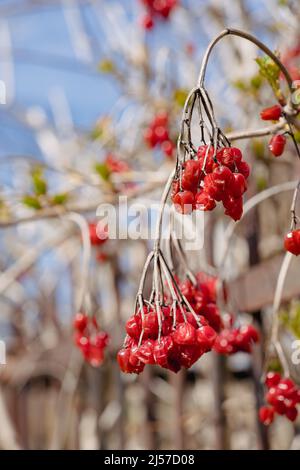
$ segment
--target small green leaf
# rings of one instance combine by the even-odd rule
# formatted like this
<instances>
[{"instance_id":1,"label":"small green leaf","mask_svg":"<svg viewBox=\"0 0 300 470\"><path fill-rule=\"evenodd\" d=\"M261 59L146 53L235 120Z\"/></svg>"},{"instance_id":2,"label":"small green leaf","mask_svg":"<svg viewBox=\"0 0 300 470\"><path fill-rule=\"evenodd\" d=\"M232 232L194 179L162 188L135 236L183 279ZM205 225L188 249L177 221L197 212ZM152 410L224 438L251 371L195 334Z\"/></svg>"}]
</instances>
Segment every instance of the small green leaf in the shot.
<instances>
[{"instance_id":1,"label":"small green leaf","mask_svg":"<svg viewBox=\"0 0 300 470\"><path fill-rule=\"evenodd\" d=\"M179 106L182 107L184 106L186 99L188 95L188 91L187 90L182 88L179 88L174 90L173 97L174 102Z\"/></svg>"},{"instance_id":2,"label":"small green leaf","mask_svg":"<svg viewBox=\"0 0 300 470\"><path fill-rule=\"evenodd\" d=\"M271 87L277 99L282 99L282 94L280 88L280 84L279 80L280 74L280 70L276 63L272 59L267 56L263 56L255 59L259 67L259 71L262 77L266 79Z\"/></svg>"},{"instance_id":3,"label":"small green leaf","mask_svg":"<svg viewBox=\"0 0 300 470\"><path fill-rule=\"evenodd\" d=\"M262 85L263 79L262 81L262 77L258 74L251 78L250 82L252 89L256 91L260 89Z\"/></svg>"},{"instance_id":4,"label":"small green leaf","mask_svg":"<svg viewBox=\"0 0 300 470\"><path fill-rule=\"evenodd\" d=\"M300 131L296 130L294 132L294 136L297 143L300 143Z\"/></svg>"},{"instance_id":5,"label":"small green leaf","mask_svg":"<svg viewBox=\"0 0 300 470\"><path fill-rule=\"evenodd\" d=\"M43 175L42 169L39 167L37 167L33 169L32 174L32 181L34 193L38 196L47 194L47 183Z\"/></svg>"},{"instance_id":6,"label":"small green leaf","mask_svg":"<svg viewBox=\"0 0 300 470\"><path fill-rule=\"evenodd\" d=\"M239 79L233 82L233 86L239 90L244 92L248 91L248 88L244 80Z\"/></svg>"},{"instance_id":7,"label":"small green leaf","mask_svg":"<svg viewBox=\"0 0 300 470\"><path fill-rule=\"evenodd\" d=\"M63 205L67 202L69 197L67 193L58 193L52 197L51 201L53 205Z\"/></svg>"},{"instance_id":8,"label":"small green leaf","mask_svg":"<svg viewBox=\"0 0 300 470\"><path fill-rule=\"evenodd\" d=\"M22 199L23 204L28 207L34 209L38 210L41 209L42 206L41 206L40 202L36 196L29 195L25 195Z\"/></svg>"},{"instance_id":9,"label":"small green leaf","mask_svg":"<svg viewBox=\"0 0 300 470\"><path fill-rule=\"evenodd\" d=\"M109 181L110 177L111 174L109 169L105 163L96 163L94 167L96 171L99 175L104 181Z\"/></svg>"}]
</instances>

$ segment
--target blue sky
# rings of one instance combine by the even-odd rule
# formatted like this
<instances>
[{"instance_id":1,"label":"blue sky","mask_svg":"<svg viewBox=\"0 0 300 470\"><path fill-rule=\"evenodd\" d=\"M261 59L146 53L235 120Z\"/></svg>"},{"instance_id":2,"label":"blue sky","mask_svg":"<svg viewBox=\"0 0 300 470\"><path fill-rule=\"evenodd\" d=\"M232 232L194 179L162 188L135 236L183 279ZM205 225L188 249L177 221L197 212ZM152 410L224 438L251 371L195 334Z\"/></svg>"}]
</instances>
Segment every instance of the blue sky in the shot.
<instances>
[{"instance_id":1,"label":"blue sky","mask_svg":"<svg viewBox=\"0 0 300 470\"><path fill-rule=\"evenodd\" d=\"M109 110L117 98L120 92L114 81L102 76L91 65L80 63L76 58L62 9L55 1L50 7L32 9L8 16L3 20L11 33L14 63L16 99L15 106L22 108L39 105L44 109L51 119L51 108L49 104L49 93L58 88L64 90L76 126L88 131L99 115ZM38 154L39 150L30 133L14 119L9 115L7 106L0 106L0 155L21 153ZM101 57L101 51L103 40L100 29L89 7L81 7L82 16L84 23L97 46L93 50L95 60ZM164 43L168 44L169 36L168 25L158 27L150 39L155 48ZM251 10L257 10L258 15L265 14L263 2L250 1ZM194 31L190 31L192 39L204 47L206 39L202 32L198 31L199 38L194 36ZM25 4L25 0L1 0L0 9L7 5ZM130 17L138 4L138 0L126 0ZM5 53L2 45L2 54L0 46L0 80L3 73L3 57ZM196 2L200 6L203 2L196 0L185 0L181 2L195 7ZM175 49L179 47L181 38L180 34L172 45ZM113 3L117 3L121 0L108 0Z\"/></svg>"}]
</instances>

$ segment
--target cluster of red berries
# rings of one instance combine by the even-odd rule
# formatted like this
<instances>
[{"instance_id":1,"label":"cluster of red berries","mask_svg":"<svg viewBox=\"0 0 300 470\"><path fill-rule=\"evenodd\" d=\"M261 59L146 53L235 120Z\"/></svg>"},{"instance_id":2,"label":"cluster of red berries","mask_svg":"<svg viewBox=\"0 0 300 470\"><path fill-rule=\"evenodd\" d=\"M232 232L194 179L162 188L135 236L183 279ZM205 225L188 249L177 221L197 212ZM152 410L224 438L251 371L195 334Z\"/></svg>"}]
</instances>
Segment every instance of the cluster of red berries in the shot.
<instances>
[{"instance_id":1,"label":"cluster of red berries","mask_svg":"<svg viewBox=\"0 0 300 470\"><path fill-rule=\"evenodd\" d=\"M276 157L281 156L284 150L286 143L286 137L282 134L275 134L270 140L268 147L272 154ZM262 120L270 121L278 121L282 115L282 109L280 105L277 104L273 106L265 109L261 111L260 116Z\"/></svg>"},{"instance_id":2,"label":"cluster of red berries","mask_svg":"<svg viewBox=\"0 0 300 470\"><path fill-rule=\"evenodd\" d=\"M172 11L178 4L178 0L141 0L141 3L146 7L147 13L143 16L141 20L141 24L143 28L149 30L153 28L155 22L155 18L161 18L167 21Z\"/></svg>"},{"instance_id":3,"label":"cluster of red berries","mask_svg":"<svg viewBox=\"0 0 300 470\"><path fill-rule=\"evenodd\" d=\"M284 240L284 245L286 250L297 256L300 255L300 229L296 229L287 233Z\"/></svg>"},{"instance_id":4,"label":"cluster of red berries","mask_svg":"<svg viewBox=\"0 0 300 470\"><path fill-rule=\"evenodd\" d=\"M175 148L174 144L170 138L168 124L168 116L166 112L159 112L153 119L144 133L144 137L145 141L150 148L160 147L166 157L173 158Z\"/></svg>"},{"instance_id":5,"label":"cluster of red berries","mask_svg":"<svg viewBox=\"0 0 300 470\"><path fill-rule=\"evenodd\" d=\"M298 415L297 405L300 404L300 389L294 382L294 381L288 378L282 378L280 374L276 372L269 372L266 377L265 384L268 390L265 396L265 399L269 406L264 406L260 408L259 415L260 420L263 424L270 425L273 421L276 413L287 417L290 421L294 422Z\"/></svg>"},{"instance_id":6,"label":"cluster of red berries","mask_svg":"<svg viewBox=\"0 0 300 470\"><path fill-rule=\"evenodd\" d=\"M214 349L217 353L225 355L230 355L238 352L242 352L251 353L253 344L259 342L259 334L257 330L253 325L249 324L250 325L244 325L240 327L234 328L227 328L223 329L216 339L213 350Z\"/></svg>"},{"instance_id":7,"label":"cluster of red berries","mask_svg":"<svg viewBox=\"0 0 300 470\"><path fill-rule=\"evenodd\" d=\"M223 327L223 323L219 308L216 304L217 296L217 288L218 278L199 272L196 276L197 283L195 285L188 279L181 282L178 281L178 285L181 292L187 300L195 312L197 314L203 316L210 326L218 333ZM222 292L223 298L226 298L227 293L225 287L224 287Z\"/></svg>"},{"instance_id":8,"label":"cluster of red berries","mask_svg":"<svg viewBox=\"0 0 300 470\"><path fill-rule=\"evenodd\" d=\"M233 147L225 147L218 150L214 159L214 148L203 145L198 148L196 159L189 160L184 163L181 181L180 178L174 180L172 187L172 200L177 210L182 213L186 214L190 213L195 209L207 211L213 210L216 206L216 202L222 201L225 210L225 214L229 216L234 220L238 220L242 217L243 211L243 195L247 188L247 182L250 172L249 166L243 159L240 149Z\"/></svg>"},{"instance_id":9,"label":"cluster of red berries","mask_svg":"<svg viewBox=\"0 0 300 470\"><path fill-rule=\"evenodd\" d=\"M216 293L217 278L198 272L196 286L189 280L182 281L176 280L180 290L193 309L196 315L184 307L180 308L177 306L175 312L171 305L171 300L166 298L166 305L161 307L161 325L159 329L158 313L153 306L144 306L143 315L139 312L131 316L126 324L127 335L124 346L119 352L117 357L121 370L128 373L138 373L142 372L146 364L156 364L177 373L182 368L189 368L205 353L211 350L218 333L223 326L219 310L216 304ZM162 336L158 339L160 329Z\"/></svg>"},{"instance_id":10,"label":"cluster of red berries","mask_svg":"<svg viewBox=\"0 0 300 470\"><path fill-rule=\"evenodd\" d=\"M159 331L158 312L152 307L144 306L143 318L141 314L135 314L127 321L126 326L127 336L124 347L118 352L117 359L120 367L123 372L130 373L138 373L142 372L146 364L155 364L172 371L176 373L182 368L189 368L205 353L211 350L217 335L216 331L210 327L204 317L197 316L197 320L184 306L181 311L177 306L175 314L170 306L163 306L161 309L161 337L159 338ZM174 320L174 315L176 315L176 326L173 328ZM142 340L139 346L139 339L142 334Z\"/></svg>"},{"instance_id":11,"label":"cluster of red berries","mask_svg":"<svg viewBox=\"0 0 300 470\"><path fill-rule=\"evenodd\" d=\"M75 331L75 343L81 352L86 361L94 367L101 365L104 359L104 351L109 341L109 337L107 333L101 330L95 317L92 317L80 312L76 314L73 324Z\"/></svg>"}]
</instances>

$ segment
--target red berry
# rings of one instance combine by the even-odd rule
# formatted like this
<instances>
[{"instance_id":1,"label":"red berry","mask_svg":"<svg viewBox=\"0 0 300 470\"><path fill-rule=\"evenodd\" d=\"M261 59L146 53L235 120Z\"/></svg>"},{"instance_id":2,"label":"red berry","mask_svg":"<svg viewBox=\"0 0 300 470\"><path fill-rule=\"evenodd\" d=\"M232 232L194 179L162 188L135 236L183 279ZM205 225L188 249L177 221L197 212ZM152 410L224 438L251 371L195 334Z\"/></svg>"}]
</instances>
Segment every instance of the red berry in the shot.
<instances>
[{"instance_id":1,"label":"red berry","mask_svg":"<svg viewBox=\"0 0 300 470\"><path fill-rule=\"evenodd\" d=\"M225 181L221 182L222 186L220 188L220 184L216 184L215 178L214 177L214 173L210 173L205 176L204 181L204 191L213 199L217 201L221 201L224 195Z\"/></svg>"},{"instance_id":2,"label":"red berry","mask_svg":"<svg viewBox=\"0 0 300 470\"><path fill-rule=\"evenodd\" d=\"M153 352L153 354L155 363L161 366L162 367L167 367L168 363L168 358L171 350L173 349L174 345L172 338L169 336L165 336L160 339L160 343L157 339L154 343Z\"/></svg>"},{"instance_id":3,"label":"red berry","mask_svg":"<svg viewBox=\"0 0 300 470\"><path fill-rule=\"evenodd\" d=\"M213 328L208 325L207 326L203 326L198 329L196 333L197 337L197 341L203 350L206 352L212 349L213 346L217 337L217 333L216 332Z\"/></svg>"},{"instance_id":4,"label":"red berry","mask_svg":"<svg viewBox=\"0 0 300 470\"><path fill-rule=\"evenodd\" d=\"M156 142L161 144L165 141L169 140L169 136L168 131L165 126L158 126L154 128L154 134Z\"/></svg>"},{"instance_id":5,"label":"red berry","mask_svg":"<svg viewBox=\"0 0 300 470\"><path fill-rule=\"evenodd\" d=\"M186 367L184 368L189 368L200 358L203 353L202 348L198 345L185 345L180 347L178 357L181 366Z\"/></svg>"},{"instance_id":6,"label":"red berry","mask_svg":"<svg viewBox=\"0 0 300 470\"><path fill-rule=\"evenodd\" d=\"M240 220L243 214L243 202L242 197L235 199L231 197L227 197L229 198L223 199L223 204L226 209L225 211L225 215L227 215L231 217L234 221Z\"/></svg>"},{"instance_id":7,"label":"red berry","mask_svg":"<svg viewBox=\"0 0 300 470\"><path fill-rule=\"evenodd\" d=\"M209 324L215 331L219 332L220 330L223 326L223 322L220 313L220 311L216 304L211 302L207 304L204 308L202 313L203 315L207 320Z\"/></svg>"},{"instance_id":8,"label":"red berry","mask_svg":"<svg viewBox=\"0 0 300 470\"><path fill-rule=\"evenodd\" d=\"M242 153L240 149L235 147L231 147L230 150L231 150L231 154L233 155L235 163L238 164L242 162Z\"/></svg>"},{"instance_id":9,"label":"red berry","mask_svg":"<svg viewBox=\"0 0 300 470\"><path fill-rule=\"evenodd\" d=\"M241 162L237 162L236 165L238 172L242 174L247 180L250 175L250 168L246 161L239 161Z\"/></svg>"},{"instance_id":10,"label":"red berry","mask_svg":"<svg viewBox=\"0 0 300 470\"><path fill-rule=\"evenodd\" d=\"M108 345L109 341L109 335L105 332L103 331L99 331L101 332L97 333L95 340L95 346L99 348L103 349Z\"/></svg>"},{"instance_id":11,"label":"red berry","mask_svg":"<svg viewBox=\"0 0 300 470\"><path fill-rule=\"evenodd\" d=\"M221 165L213 171L214 181L215 185L223 189L228 185L230 185L231 182L234 176L232 172L227 166L223 165Z\"/></svg>"},{"instance_id":12,"label":"red berry","mask_svg":"<svg viewBox=\"0 0 300 470\"><path fill-rule=\"evenodd\" d=\"M91 245L95 246L103 244L108 238L108 231L107 226L104 227L101 223L100 221L98 224L94 223L89 223L89 232Z\"/></svg>"},{"instance_id":13,"label":"red berry","mask_svg":"<svg viewBox=\"0 0 300 470\"><path fill-rule=\"evenodd\" d=\"M262 423L267 426L271 424L273 422L274 418L274 410L272 407L264 406L260 408L259 413L259 418Z\"/></svg>"},{"instance_id":14,"label":"red berry","mask_svg":"<svg viewBox=\"0 0 300 470\"><path fill-rule=\"evenodd\" d=\"M203 167L205 159L206 154L207 152L207 156L204 170L208 173L212 172L214 162L213 157L214 150L211 146L208 151L208 145L204 145L206 146L201 146L198 148L197 155L201 168Z\"/></svg>"},{"instance_id":15,"label":"red berry","mask_svg":"<svg viewBox=\"0 0 300 470\"><path fill-rule=\"evenodd\" d=\"M193 209L194 199L194 194L190 191L185 190L178 193L174 196L173 201L175 205L176 210L181 213L184 214L189 214L191 213Z\"/></svg>"},{"instance_id":16,"label":"red berry","mask_svg":"<svg viewBox=\"0 0 300 470\"><path fill-rule=\"evenodd\" d=\"M167 140L162 143L161 148L165 155L170 158L173 157L174 153L175 147L172 141L168 140Z\"/></svg>"},{"instance_id":17,"label":"red berry","mask_svg":"<svg viewBox=\"0 0 300 470\"><path fill-rule=\"evenodd\" d=\"M149 311L151 312L145 314L143 319L142 322L142 327L144 331L144 337L147 338L157 338L158 332L158 317L156 311Z\"/></svg>"},{"instance_id":18,"label":"red berry","mask_svg":"<svg viewBox=\"0 0 300 470\"><path fill-rule=\"evenodd\" d=\"M279 120L280 117L282 113L282 110L280 105L274 105L274 106L266 108L261 111L260 116L262 120L275 120L273 121Z\"/></svg>"},{"instance_id":19,"label":"red berry","mask_svg":"<svg viewBox=\"0 0 300 470\"><path fill-rule=\"evenodd\" d=\"M217 152L217 159L221 164L226 166L227 168L231 170L234 170L235 166L234 168L235 161L234 156L230 147L226 147L221 149Z\"/></svg>"},{"instance_id":20,"label":"red berry","mask_svg":"<svg viewBox=\"0 0 300 470\"><path fill-rule=\"evenodd\" d=\"M277 157L281 156L284 150L286 142L286 140L285 136L284 136L280 134L273 136L270 141L268 146L272 154L276 157Z\"/></svg>"},{"instance_id":21,"label":"red berry","mask_svg":"<svg viewBox=\"0 0 300 470\"><path fill-rule=\"evenodd\" d=\"M280 382L281 376L279 373L270 371L270 372L267 373L265 381L266 386L269 388L275 387Z\"/></svg>"},{"instance_id":22,"label":"red berry","mask_svg":"<svg viewBox=\"0 0 300 470\"><path fill-rule=\"evenodd\" d=\"M248 342L252 342L257 343L259 340L259 333L256 328L252 325L245 325L240 328L240 332Z\"/></svg>"},{"instance_id":23,"label":"red berry","mask_svg":"<svg viewBox=\"0 0 300 470\"><path fill-rule=\"evenodd\" d=\"M138 315L133 315L127 320L125 328L127 333L130 337L135 339L139 339L141 332L142 327L141 324L141 317Z\"/></svg>"},{"instance_id":24,"label":"red berry","mask_svg":"<svg viewBox=\"0 0 300 470\"><path fill-rule=\"evenodd\" d=\"M153 17L152 18L151 14L147 13L141 18L140 23L142 27L146 30L151 30L153 28L154 24Z\"/></svg>"},{"instance_id":25,"label":"red berry","mask_svg":"<svg viewBox=\"0 0 300 470\"><path fill-rule=\"evenodd\" d=\"M77 313L74 319L73 325L75 329L79 331L79 332L83 332L86 328L88 324L88 319L87 315L80 312L78 313Z\"/></svg>"},{"instance_id":26,"label":"red berry","mask_svg":"<svg viewBox=\"0 0 300 470\"><path fill-rule=\"evenodd\" d=\"M236 199L242 196L246 190L247 189L247 185L245 177L240 173L235 173L231 175L233 176L229 182L228 186L228 190L231 196Z\"/></svg>"},{"instance_id":27,"label":"red berry","mask_svg":"<svg viewBox=\"0 0 300 470\"><path fill-rule=\"evenodd\" d=\"M163 127L167 127L168 123L168 116L167 112L163 111L160 111L155 117L152 124L154 128L155 127L161 126Z\"/></svg>"},{"instance_id":28,"label":"red berry","mask_svg":"<svg viewBox=\"0 0 300 470\"><path fill-rule=\"evenodd\" d=\"M200 210L206 211L210 211L214 209L216 206L216 202L206 191L202 190L196 194L195 198L196 208Z\"/></svg>"},{"instance_id":29,"label":"red berry","mask_svg":"<svg viewBox=\"0 0 300 470\"><path fill-rule=\"evenodd\" d=\"M294 422L296 419L298 415L298 411L297 411L296 407L293 407L286 410L286 417L292 422Z\"/></svg>"},{"instance_id":30,"label":"red berry","mask_svg":"<svg viewBox=\"0 0 300 470\"><path fill-rule=\"evenodd\" d=\"M300 254L300 229L296 229L287 233L284 240L284 245L286 250L293 254L297 256Z\"/></svg>"},{"instance_id":31,"label":"red berry","mask_svg":"<svg viewBox=\"0 0 300 470\"><path fill-rule=\"evenodd\" d=\"M89 354L87 359L90 364L94 367L97 367L102 364L104 357L103 349L96 346L95 345L91 345L90 347Z\"/></svg>"},{"instance_id":32,"label":"red berry","mask_svg":"<svg viewBox=\"0 0 300 470\"><path fill-rule=\"evenodd\" d=\"M117 354L117 360L120 368L123 372L127 373L131 371L131 367L129 363L130 351L130 349L121 349Z\"/></svg>"},{"instance_id":33,"label":"red berry","mask_svg":"<svg viewBox=\"0 0 300 470\"><path fill-rule=\"evenodd\" d=\"M189 323L180 323L173 334L173 338L174 342L181 345L188 344L195 344L196 340L196 331L194 327Z\"/></svg>"},{"instance_id":34,"label":"red berry","mask_svg":"<svg viewBox=\"0 0 300 470\"><path fill-rule=\"evenodd\" d=\"M153 354L154 352L154 341L152 340L145 340L137 350L137 358L142 362L145 364L153 364L155 363Z\"/></svg>"},{"instance_id":35,"label":"red berry","mask_svg":"<svg viewBox=\"0 0 300 470\"><path fill-rule=\"evenodd\" d=\"M147 145L151 148L155 147L157 143L157 139L153 129L149 127L144 132L144 139Z\"/></svg>"}]
</instances>

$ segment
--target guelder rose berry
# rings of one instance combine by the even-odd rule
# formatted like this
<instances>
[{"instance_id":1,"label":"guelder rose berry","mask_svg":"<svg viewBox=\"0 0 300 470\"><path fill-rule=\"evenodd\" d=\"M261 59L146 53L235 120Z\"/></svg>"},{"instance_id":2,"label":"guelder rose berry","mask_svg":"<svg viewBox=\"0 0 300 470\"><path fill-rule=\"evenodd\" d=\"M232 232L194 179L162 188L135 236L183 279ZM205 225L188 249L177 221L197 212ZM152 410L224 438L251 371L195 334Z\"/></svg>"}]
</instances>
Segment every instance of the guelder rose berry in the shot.
<instances>
[{"instance_id":1,"label":"guelder rose berry","mask_svg":"<svg viewBox=\"0 0 300 470\"><path fill-rule=\"evenodd\" d=\"M300 390L292 379L281 377L280 373L276 372L268 372L265 379L265 384L267 388L265 399L269 406L262 406L259 412L259 418L262 423L269 426L273 421L276 414L286 417L289 421L293 422L297 419L298 413L297 405L300 403Z\"/></svg>"},{"instance_id":2,"label":"guelder rose berry","mask_svg":"<svg viewBox=\"0 0 300 470\"><path fill-rule=\"evenodd\" d=\"M300 229L289 231L285 237L284 242L285 249L291 253L297 256L300 254Z\"/></svg>"},{"instance_id":3,"label":"guelder rose berry","mask_svg":"<svg viewBox=\"0 0 300 470\"><path fill-rule=\"evenodd\" d=\"M88 316L84 313L80 312L76 314L73 322L73 326L75 331L74 340L76 345L79 349L87 362L94 367L101 365L104 359L104 351L109 342L109 337L107 333L100 329L95 317Z\"/></svg>"},{"instance_id":4,"label":"guelder rose berry","mask_svg":"<svg viewBox=\"0 0 300 470\"><path fill-rule=\"evenodd\" d=\"M149 125L144 132L144 139L149 148L155 148L160 147L165 156L169 158L173 157L175 146L170 138L169 131L169 121L167 113L165 111L161 111L153 118Z\"/></svg>"},{"instance_id":5,"label":"guelder rose berry","mask_svg":"<svg viewBox=\"0 0 300 470\"><path fill-rule=\"evenodd\" d=\"M274 156L277 157L281 156L284 150L286 142L286 140L285 136L279 134L272 137L269 143L269 149Z\"/></svg>"},{"instance_id":6,"label":"guelder rose berry","mask_svg":"<svg viewBox=\"0 0 300 470\"><path fill-rule=\"evenodd\" d=\"M279 120L280 117L282 113L282 109L280 105L274 105L274 106L266 108L265 109L261 111L260 116L262 120L275 120L273 121Z\"/></svg>"},{"instance_id":7,"label":"guelder rose berry","mask_svg":"<svg viewBox=\"0 0 300 470\"><path fill-rule=\"evenodd\" d=\"M180 191L174 196L173 201L175 205L175 207L177 211L182 213L183 214L189 214L191 213L193 209L194 199L194 194L190 191Z\"/></svg>"}]
</instances>

